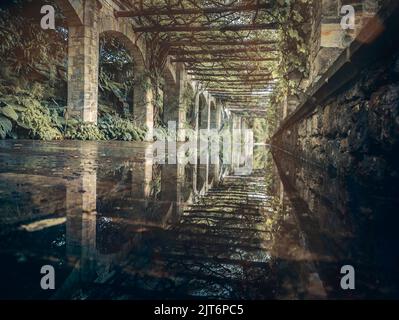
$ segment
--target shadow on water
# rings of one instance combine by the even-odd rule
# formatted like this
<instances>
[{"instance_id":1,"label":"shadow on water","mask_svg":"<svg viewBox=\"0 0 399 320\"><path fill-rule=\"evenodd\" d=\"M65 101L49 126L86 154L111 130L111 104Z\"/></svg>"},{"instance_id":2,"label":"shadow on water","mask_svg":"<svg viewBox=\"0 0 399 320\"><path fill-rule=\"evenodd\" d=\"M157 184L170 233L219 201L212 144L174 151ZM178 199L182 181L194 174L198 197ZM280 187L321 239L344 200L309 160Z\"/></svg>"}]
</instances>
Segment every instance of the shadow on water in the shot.
<instances>
[{"instance_id":1,"label":"shadow on water","mask_svg":"<svg viewBox=\"0 0 399 320\"><path fill-rule=\"evenodd\" d=\"M153 161L151 144L118 142L74 142L0 141L0 267L3 277L0 298L45 299L137 299L154 298L286 299L395 297L397 293L392 270L397 257L390 251L380 252L370 249L370 241L365 241L370 233L356 227L356 215L347 214L356 211L350 192L335 180L289 157L274 152L275 166L271 151L265 146L255 146L252 161L253 170L248 176L238 163L231 165L206 163L181 165L157 164ZM352 263L357 271L357 289L351 293L340 289L340 266ZM49 264L56 269L56 290L45 291L40 288L40 267ZM372 213L375 207L385 210L392 209L386 200L361 209L364 214ZM373 276L384 266L386 277Z\"/></svg>"}]
</instances>

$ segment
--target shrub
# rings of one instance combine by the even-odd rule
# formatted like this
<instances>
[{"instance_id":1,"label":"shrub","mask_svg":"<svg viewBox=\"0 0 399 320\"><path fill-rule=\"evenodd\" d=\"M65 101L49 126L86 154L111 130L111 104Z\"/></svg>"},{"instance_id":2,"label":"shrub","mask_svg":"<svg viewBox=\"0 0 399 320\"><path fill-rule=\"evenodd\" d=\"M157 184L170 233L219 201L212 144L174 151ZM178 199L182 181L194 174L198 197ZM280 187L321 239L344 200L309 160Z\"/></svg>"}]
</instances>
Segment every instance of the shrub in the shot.
<instances>
[{"instance_id":1,"label":"shrub","mask_svg":"<svg viewBox=\"0 0 399 320\"><path fill-rule=\"evenodd\" d=\"M128 119L125 119L115 115L106 114L106 115L100 118L98 126L100 130L103 134L107 140L113 140L136 141L143 141L146 135L146 131L140 128Z\"/></svg>"},{"instance_id":2,"label":"shrub","mask_svg":"<svg viewBox=\"0 0 399 320\"><path fill-rule=\"evenodd\" d=\"M80 140L89 140L93 141L100 140L106 140L104 134L99 130L98 126L92 123L87 123L80 121L71 120L68 124L65 134L65 138L69 139Z\"/></svg>"}]
</instances>

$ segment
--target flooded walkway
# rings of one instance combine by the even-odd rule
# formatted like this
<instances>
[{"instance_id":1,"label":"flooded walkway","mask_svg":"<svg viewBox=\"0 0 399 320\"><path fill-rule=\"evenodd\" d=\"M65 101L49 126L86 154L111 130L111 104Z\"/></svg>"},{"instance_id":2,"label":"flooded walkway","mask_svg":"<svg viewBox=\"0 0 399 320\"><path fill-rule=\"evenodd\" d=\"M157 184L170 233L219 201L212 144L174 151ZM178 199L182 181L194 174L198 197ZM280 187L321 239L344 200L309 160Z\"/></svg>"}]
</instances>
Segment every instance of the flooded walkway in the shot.
<instances>
[{"instance_id":1,"label":"flooded walkway","mask_svg":"<svg viewBox=\"0 0 399 320\"><path fill-rule=\"evenodd\" d=\"M393 296L397 287L379 287L372 272L376 267L374 255L364 241L360 244L353 240L353 229L338 212L343 209L350 211L348 191L342 188L340 194L346 196L348 201L337 202L327 209L317 197L307 198L311 189L296 189L291 177L316 171L277 156L277 167L268 147L258 146L254 148L253 169L249 175L230 165L199 164L175 165L152 163L151 144L119 142L72 142L0 141L0 259L6 276L0 285L2 298L45 299L173 299L177 298L198 299L285 299L366 297L370 294ZM349 294L340 289L340 267L348 262L359 267L359 291ZM45 291L40 288L40 267L51 264L56 270L56 291ZM337 181L330 177L326 182L339 189ZM321 196L328 197L328 189Z\"/></svg>"}]
</instances>

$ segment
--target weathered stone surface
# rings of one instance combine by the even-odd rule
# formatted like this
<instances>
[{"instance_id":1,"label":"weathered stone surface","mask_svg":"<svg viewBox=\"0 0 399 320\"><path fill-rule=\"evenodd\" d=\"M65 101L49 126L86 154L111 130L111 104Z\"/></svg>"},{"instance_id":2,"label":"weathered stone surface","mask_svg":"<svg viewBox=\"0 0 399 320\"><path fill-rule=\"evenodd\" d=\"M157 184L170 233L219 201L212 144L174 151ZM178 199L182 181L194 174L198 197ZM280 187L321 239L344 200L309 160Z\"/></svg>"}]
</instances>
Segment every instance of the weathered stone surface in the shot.
<instances>
[{"instance_id":1,"label":"weathered stone surface","mask_svg":"<svg viewBox=\"0 0 399 320\"><path fill-rule=\"evenodd\" d=\"M319 164L327 168L336 168L338 173L356 176L360 180L370 179L381 182L383 178L388 179L398 179L396 167L399 160L399 69L398 56L397 54L390 59L377 62L365 69L358 77L331 99L315 109L314 113L296 123L282 134L279 140L284 149L297 156Z\"/></svg>"}]
</instances>

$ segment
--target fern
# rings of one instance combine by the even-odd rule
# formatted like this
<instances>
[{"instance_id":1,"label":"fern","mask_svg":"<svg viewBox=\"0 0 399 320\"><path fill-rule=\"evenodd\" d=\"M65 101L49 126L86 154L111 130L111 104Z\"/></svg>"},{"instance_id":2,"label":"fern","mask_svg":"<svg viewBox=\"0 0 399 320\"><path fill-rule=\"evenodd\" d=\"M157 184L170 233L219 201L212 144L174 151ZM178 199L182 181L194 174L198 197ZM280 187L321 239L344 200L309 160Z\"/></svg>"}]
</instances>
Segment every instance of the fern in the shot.
<instances>
[{"instance_id":1,"label":"fern","mask_svg":"<svg viewBox=\"0 0 399 320\"><path fill-rule=\"evenodd\" d=\"M9 135L12 130L12 122L7 118L1 115L0 116L0 136L3 140L4 139Z\"/></svg>"}]
</instances>

